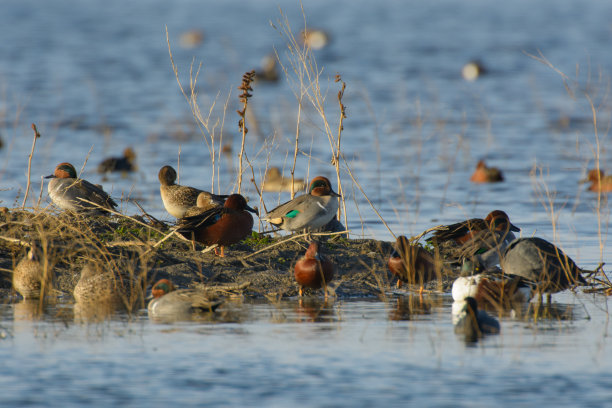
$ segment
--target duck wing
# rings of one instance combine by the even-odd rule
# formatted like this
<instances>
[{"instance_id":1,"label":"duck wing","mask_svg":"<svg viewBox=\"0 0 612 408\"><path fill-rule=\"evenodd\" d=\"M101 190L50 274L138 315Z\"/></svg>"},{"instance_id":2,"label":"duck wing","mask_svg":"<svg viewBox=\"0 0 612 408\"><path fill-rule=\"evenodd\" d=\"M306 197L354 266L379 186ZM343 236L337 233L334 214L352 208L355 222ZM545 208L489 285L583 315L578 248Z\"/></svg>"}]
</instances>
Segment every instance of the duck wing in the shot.
<instances>
[{"instance_id":1,"label":"duck wing","mask_svg":"<svg viewBox=\"0 0 612 408\"><path fill-rule=\"evenodd\" d=\"M74 184L74 188L78 189L82 193L84 197L90 197L89 201L96 203L106 208L114 210L117 206L117 203L99 186L82 179L78 179Z\"/></svg>"}]
</instances>

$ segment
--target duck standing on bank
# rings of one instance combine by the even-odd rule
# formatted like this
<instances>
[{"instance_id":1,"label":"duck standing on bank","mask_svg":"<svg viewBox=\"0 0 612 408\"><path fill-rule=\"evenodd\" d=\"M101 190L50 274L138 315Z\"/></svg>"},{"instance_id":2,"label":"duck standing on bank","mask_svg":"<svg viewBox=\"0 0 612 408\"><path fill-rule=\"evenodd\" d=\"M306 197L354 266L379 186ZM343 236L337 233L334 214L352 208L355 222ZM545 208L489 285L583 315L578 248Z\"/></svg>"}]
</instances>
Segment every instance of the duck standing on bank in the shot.
<instances>
[{"instance_id":1,"label":"duck standing on bank","mask_svg":"<svg viewBox=\"0 0 612 408\"><path fill-rule=\"evenodd\" d=\"M148 303L148 311L149 317L156 318L165 318L178 319L191 317L194 313L205 312L214 312L224 301L220 299L211 300L204 291L195 289L175 289L174 285L167 279L161 279L153 285L151 296L154 298Z\"/></svg>"},{"instance_id":2,"label":"duck standing on bank","mask_svg":"<svg viewBox=\"0 0 612 408\"><path fill-rule=\"evenodd\" d=\"M338 199L339 195L332 190L330 181L327 178L319 176L314 178L310 183L309 188L309 193L298 196L292 200L280 205L269 212L264 219L273 225L289 232L305 230L312 230L323 227L333 219L338 209Z\"/></svg>"},{"instance_id":3,"label":"duck standing on bank","mask_svg":"<svg viewBox=\"0 0 612 408\"><path fill-rule=\"evenodd\" d=\"M105 212L104 209L114 210L118 205L99 185L95 185L83 179L77 178L76 169L69 163L65 162L57 165L53 174L45 177L51 179L48 184L48 193L54 204L63 209L76 212L90 211ZM86 202L87 200L99 206Z\"/></svg>"},{"instance_id":4,"label":"duck standing on bank","mask_svg":"<svg viewBox=\"0 0 612 408\"><path fill-rule=\"evenodd\" d=\"M433 256L426 250L417 244L411 244L405 236L397 236L395 249L388 261L388 268L394 275L398 277L397 285L398 289L403 281L409 284L415 284L420 286L419 294L423 294L424 284L441 277L441 272L440 267L436 267L436 263Z\"/></svg>"},{"instance_id":5,"label":"duck standing on bank","mask_svg":"<svg viewBox=\"0 0 612 408\"><path fill-rule=\"evenodd\" d=\"M297 282L300 286L299 291L299 297L303 296L303 291L304 287L315 289L324 288L324 294L327 299L327 286L334 276L335 271L335 267L333 263L322 255L320 245L317 241L310 242L310 244L304 256L296 262L294 269L294 275Z\"/></svg>"},{"instance_id":6,"label":"duck standing on bank","mask_svg":"<svg viewBox=\"0 0 612 408\"><path fill-rule=\"evenodd\" d=\"M499 253L503 252L505 246L516 238L513 232L521 230L511 223L507 214L500 210L494 210L488 214L485 219L470 219L457 223L445 226L441 229L435 231L427 241L433 244L436 250L445 261L453 263L461 262L462 258L477 254L481 257L481 261L488 269L499 262Z\"/></svg>"},{"instance_id":7,"label":"duck standing on bank","mask_svg":"<svg viewBox=\"0 0 612 408\"><path fill-rule=\"evenodd\" d=\"M541 293L555 293L579 285L583 285L587 283L582 275L584 271L569 257L560 249L553 244L543 239L536 237L520 238L509 244L501 260L501 266L505 275L519 276L536 285L536 290Z\"/></svg>"},{"instance_id":8,"label":"duck standing on bank","mask_svg":"<svg viewBox=\"0 0 612 408\"><path fill-rule=\"evenodd\" d=\"M192 207L197 206L206 210L218 207L222 207L225 201L228 196L222 195L217 195L191 187L175 184L178 175L172 166L163 166L158 173L158 178L160 182L160 193L164 206L168 213L177 218L182 218L187 210ZM203 193L204 196L201 202L202 206L198 205L198 196Z\"/></svg>"},{"instance_id":9,"label":"duck standing on bank","mask_svg":"<svg viewBox=\"0 0 612 408\"><path fill-rule=\"evenodd\" d=\"M248 205L245 198L239 194L232 194L227 199L223 207L216 207L197 215L179 219L177 231L187 239L191 239L206 245L218 245L221 247L220 256L224 257L224 246L235 244L250 235L253 227L253 218L249 212L257 213L257 211Z\"/></svg>"}]
</instances>

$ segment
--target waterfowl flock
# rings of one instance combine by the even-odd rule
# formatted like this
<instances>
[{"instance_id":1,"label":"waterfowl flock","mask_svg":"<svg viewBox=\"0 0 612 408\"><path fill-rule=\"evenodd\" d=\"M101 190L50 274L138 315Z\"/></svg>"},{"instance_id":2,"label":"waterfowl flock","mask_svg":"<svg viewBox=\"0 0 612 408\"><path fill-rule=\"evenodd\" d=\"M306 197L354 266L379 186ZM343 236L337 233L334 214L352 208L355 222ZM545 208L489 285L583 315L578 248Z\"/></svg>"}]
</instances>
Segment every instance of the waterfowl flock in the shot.
<instances>
[{"instance_id":1,"label":"waterfowl flock","mask_svg":"<svg viewBox=\"0 0 612 408\"><path fill-rule=\"evenodd\" d=\"M517 238L515 234L520 230L503 210L493 210L484 219L473 218L434 228L426 237L424 246L415 239L401 235L397 237L394 250L388 259L387 268L396 279L398 289L404 284L418 288L420 297L431 281L443 287L442 282L452 279L453 315L457 332L471 339L499 331L499 323L484 310L502 311L520 309L536 295L553 293L587 284L583 270L557 246L541 238ZM246 198L240 194L218 195L193 187L176 184L177 172L167 165L159 169L160 197L167 212L178 219L174 231L189 241L214 247L217 256L224 257L226 247L240 242L251 235L257 210L249 205ZM329 286L336 274L335 261L324 256L326 242L314 240L310 234L320 231L344 231L344 227L337 219L340 195L334 191L329 178L318 176L311 179L307 191L263 214L260 218L278 229L293 233L304 233L309 246L292 268L299 296L303 297L305 288L314 291L322 288L325 298L335 291ZM68 212L91 215L105 215L116 210L117 204L103 188L78 177L74 166L65 162L57 165L48 184L48 194L54 204ZM185 315L214 312L223 303L223 299L211 299L201 291L190 289L176 289L170 281L164 279L154 284L148 310L151 316ZM130 295L118 290L121 276L108 272L98 272L85 267L73 293L78 303L99 302L121 304ZM37 298L49 283L49 275L37 260L35 246L15 268L13 275L13 287L25 298ZM283 177L277 168L272 168L266 175L264 183L270 191L288 191L304 188L303 179ZM132 171L134 151L126 149L123 158L112 158L100 163L99 171ZM503 181L501 171L489 167L481 160L470 180L477 183ZM593 191L608 191L609 179L600 171L590 171L588 177Z\"/></svg>"}]
</instances>

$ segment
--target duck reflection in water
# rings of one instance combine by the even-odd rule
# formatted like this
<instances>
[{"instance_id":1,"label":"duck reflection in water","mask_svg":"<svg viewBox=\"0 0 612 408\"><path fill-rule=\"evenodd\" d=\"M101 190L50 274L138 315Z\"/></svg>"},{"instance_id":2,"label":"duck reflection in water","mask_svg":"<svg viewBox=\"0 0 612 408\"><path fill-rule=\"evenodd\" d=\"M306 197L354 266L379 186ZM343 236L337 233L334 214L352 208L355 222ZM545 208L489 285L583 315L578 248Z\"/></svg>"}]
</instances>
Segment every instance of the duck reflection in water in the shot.
<instances>
[{"instance_id":1,"label":"duck reflection in water","mask_svg":"<svg viewBox=\"0 0 612 408\"><path fill-rule=\"evenodd\" d=\"M389 320L398 321L404 321L413 320L415 315L427 315L431 314L432 307L441 306L441 300L425 295L420 294L417 296L410 295L406 296L398 296L396 300L390 303L390 309L388 315Z\"/></svg>"},{"instance_id":2,"label":"duck reflection in water","mask_svg":"<svg viewBox=\"0 0 612 408\"><path fill-rule=\"evenodd\" d=\"M314 297L300 297L296 308L297 318L296 322L300 323L305 322L333 322L338 320L337 314L334 305L333 297L324 300Z\"/></svg>"}]
</instances>

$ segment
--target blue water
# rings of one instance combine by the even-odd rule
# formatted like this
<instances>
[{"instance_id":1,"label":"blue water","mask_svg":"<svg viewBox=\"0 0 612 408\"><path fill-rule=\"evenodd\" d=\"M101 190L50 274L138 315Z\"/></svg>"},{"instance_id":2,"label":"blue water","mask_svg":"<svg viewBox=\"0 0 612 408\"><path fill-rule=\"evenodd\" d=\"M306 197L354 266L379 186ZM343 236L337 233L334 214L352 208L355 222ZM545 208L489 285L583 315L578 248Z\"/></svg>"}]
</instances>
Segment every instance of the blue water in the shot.
<instances>
[{"instance_id":1,"label":"blue water","mask_svg":"<svg viewBox=\"0 0 612 408\"><path fill-rule=\"evenodd\" d=\"M395 234L417 234L433 225L486 215L492 209L504 209L525 236L537 235L557 243L582 266L590 269L602 261L612 263L609 247L610 205L577 183L594 164L596 150L603 169L611 173L609 81L612 62L610 52L612 3L603 1L471 2L314 1L304 3L307 25L327 30L332 42L315 54L326 99L326 114L334 133L338 122L336 73L347 83L342 150L357 180ZM452 332L448 294L426 314L401 322L390 320L391 303L342 301L334 305L332 321L297 324L289 306L244 305L245 319L238 323L153 325L145 317L135 321L119 318L93 326L60 322L51 313L34 322L13 320L13 306L4 306L0 326L9 334L1 343L1 405L169 405L326 406L419 405L604 405L609 399L608 299L568 293L553 296L557 305L575 305L574 319L527 322L503 318L502 333L468 348ZM32 142L31 122L42 132L33 159L29 206L37 202L42 176L50 174L58 162L71 161L89 180L101 184L117 198L135 198L149 213L169 221L158 194L157 170L163 165L180 163L181 183L210 189L212 178L209 151L172 73L165 33L167 27L180 80L187 87L191 63L202 66L196 86L201 110L207 114L216 99L210 124L234 148L231 160L222 155L215 191L233 192L239 143L237 87L244 72L259 66L262 57L276 49L284 64L288 63L287 47L280 33L278 2L116 1L78 3L62 0L47 2L5 0L0 15L0 135L5 145L0 151L0 206L21 205L27 180L27 160ZM267 163L289 168L297 119L296 81L283 79L277 84L255 83L251 105L258 125L250 124L246 148L259 179ZM307 100L303 105L298 176L327 175L336 183L322 120ZM344 169L342 178L352 236L393 239ZM105 180L94 171L104 156L117 155L130 144L138 154L139 173L126 179L114 175ZM497 185L473 185L467 180L480 157L503 170L507 181ZM460 69L470 59L480 59L490 72L473 83L462 80ZM305 24L298 2L279 4L296 34ZM193 29L204 31L204 42L196 48L181 48L180 34ZM264 198L269 208L288 196L267 193ZM242 190L255 200L249 174ZM121 210L137 214L136 207L124 200ZM532 58L540 53L555 69ZM596 131L590 101L596 110ZM41 205L49 204L44 192Z\"/></svg>"}]
</instances>

